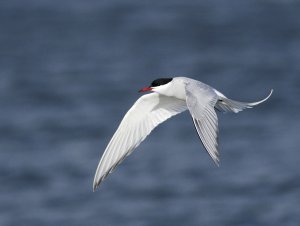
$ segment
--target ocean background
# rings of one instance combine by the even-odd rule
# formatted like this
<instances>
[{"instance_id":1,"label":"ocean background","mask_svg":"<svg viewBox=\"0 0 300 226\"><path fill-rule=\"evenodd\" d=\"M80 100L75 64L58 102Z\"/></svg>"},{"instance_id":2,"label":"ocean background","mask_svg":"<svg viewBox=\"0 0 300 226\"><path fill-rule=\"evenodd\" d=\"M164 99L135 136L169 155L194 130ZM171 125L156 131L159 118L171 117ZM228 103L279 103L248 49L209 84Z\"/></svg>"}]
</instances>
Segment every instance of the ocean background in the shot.
<instances>
[{"instance_id":1,"label":"ocean background","mask_svg":"<svg viewBox=\"0 0 300 226\"><path fill-rule=\"evenodd\" d=\"M0 226L118 226L202 226L211 225L234 226L296 226L300 224L300 113L300 0L175 0L153 1L129 0L63 0L2 0L0 4ZM243 101L256 101L266 96L273 87L274 93L266 103L238 114L219 114L221 166L216 167L200 143L188 113L181 114L161 125L108 177L96 192L92 192L93 177L101 155L123 116L141 94L137 92L140 88L147 86L157 77L187 76L211 85L232 99Z\"/></svg>"}]
</instances>

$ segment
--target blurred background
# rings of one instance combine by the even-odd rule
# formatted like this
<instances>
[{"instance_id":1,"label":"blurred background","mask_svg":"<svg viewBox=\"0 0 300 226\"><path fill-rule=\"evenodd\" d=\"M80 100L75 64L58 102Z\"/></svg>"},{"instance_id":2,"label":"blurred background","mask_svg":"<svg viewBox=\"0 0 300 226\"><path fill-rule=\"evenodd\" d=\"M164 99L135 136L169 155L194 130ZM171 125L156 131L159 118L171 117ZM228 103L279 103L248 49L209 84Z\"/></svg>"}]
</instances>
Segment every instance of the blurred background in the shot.
<instances>
[{"instance_id":1,"label":"blurred background","mask_svg":"<svg viewBox=\"0 0 300 226\"><path fill-rule=\"evenodd\" d=\"M299 225L300 219L299 109L300 85L300 0L176 0L154 1L126 0L64 0L5 0L0 3L0 222L2 226L80 225L122 226L239 225L283 225L288 226ZM159 126L108 178L96 193L92 192L93 177L100 157L123 116L140 95L137 91L158 77L187 76L204 82L216 88L232 99L243 101L255 101L265 97L272 87L275 93L266 103L238 114L219 114L221 164L219 168L214 165L197 137L188 112L184 113Z\"/></svg>"}]
</instances>

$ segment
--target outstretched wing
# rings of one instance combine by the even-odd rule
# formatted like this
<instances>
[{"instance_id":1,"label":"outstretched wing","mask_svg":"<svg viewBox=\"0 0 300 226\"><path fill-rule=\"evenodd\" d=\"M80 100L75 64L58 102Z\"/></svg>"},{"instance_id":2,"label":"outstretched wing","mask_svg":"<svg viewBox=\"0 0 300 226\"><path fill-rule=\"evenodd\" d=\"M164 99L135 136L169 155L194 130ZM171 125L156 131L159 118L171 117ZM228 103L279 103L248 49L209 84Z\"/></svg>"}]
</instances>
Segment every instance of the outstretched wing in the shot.
<instances>
[{"instance_id":1,"label":"outstretched wing","mask_svg":"<svg viewBox=\"0 0 300 226\"><path fill-rule=\"evenodd\" d=\"M188 109L187 108L185 101L170 97L164 96L156 93L152 93L141 96L126 114L105 150L98 165L94 179L93 187L94 191L99 185L116 166L121 163L123 159L129 155L150 133L156 126L171 117Z\"/></svg>"},{"instance_id":2,"label":"outstretched wing","mask_svg":"<svg viewBox=\"0 0 300 226\"><path fill-rule=\"evenodd\" d=\"M186 83L186 103L192 117L195 127L200 138L205 148L216 164L219 165L219 161L218 142L217 140L218 136L218 119L214 107L217 101L218 97L214 90L209 86L199 82L199 83L194 82L192 83Z\"/></svg>"}]
</instances>

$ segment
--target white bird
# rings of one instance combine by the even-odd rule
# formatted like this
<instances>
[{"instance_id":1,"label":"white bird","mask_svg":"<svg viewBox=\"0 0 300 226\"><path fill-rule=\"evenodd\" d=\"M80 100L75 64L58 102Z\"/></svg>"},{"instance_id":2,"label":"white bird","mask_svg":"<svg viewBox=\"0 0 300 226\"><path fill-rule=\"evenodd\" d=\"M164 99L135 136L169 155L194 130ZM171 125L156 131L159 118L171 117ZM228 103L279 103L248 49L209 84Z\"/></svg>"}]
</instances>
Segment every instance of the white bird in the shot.
<instances>
[{"instance_id":1,"label":"white bird","mask_svg":"<svg viewBox=\"0 0 300 226\"><path fill-rule=\"evenodd\" d=\"M152 91L152 93L141 96L129 110L125 115L118 128L106 148L98 165L94 179L93 188L94 192L99 185L114 169L117 165L121 163L124 158L131 154L134 150L150 133L155 127L169 118L186 110L190 112L197 132L205 148L216 164L219 165L219 158L217 138L218 134L218 121L215 109L222 112L232 112L236 113L246 108L250 108L267 100L272 95L273 89L265 99L257 102L248 103L231 100L215 89L199 81L184 77L175 77L173 78L162 78L154 80L151 85L140 90L140 92Z\"/></svg>"}]
</instances>

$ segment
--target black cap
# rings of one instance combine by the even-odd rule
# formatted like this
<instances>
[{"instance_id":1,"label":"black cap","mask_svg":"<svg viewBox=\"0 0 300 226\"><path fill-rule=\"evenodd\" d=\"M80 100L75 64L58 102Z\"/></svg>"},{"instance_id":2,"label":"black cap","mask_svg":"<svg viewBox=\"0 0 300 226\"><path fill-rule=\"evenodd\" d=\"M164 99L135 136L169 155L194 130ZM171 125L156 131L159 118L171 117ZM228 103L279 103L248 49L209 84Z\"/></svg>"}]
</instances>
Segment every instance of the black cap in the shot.
<instances>
[{"instance_id":1,"label":"black cap","mask_svg":"<svg viewBox=\"0 0 300 226\"><path fill-rule=\"evenodd\" d=\"M169 83L171 81L172 81L173 78L160 78L155 80L151 83L151 87L155 87Z\"/></svg>"}]
</instances>

